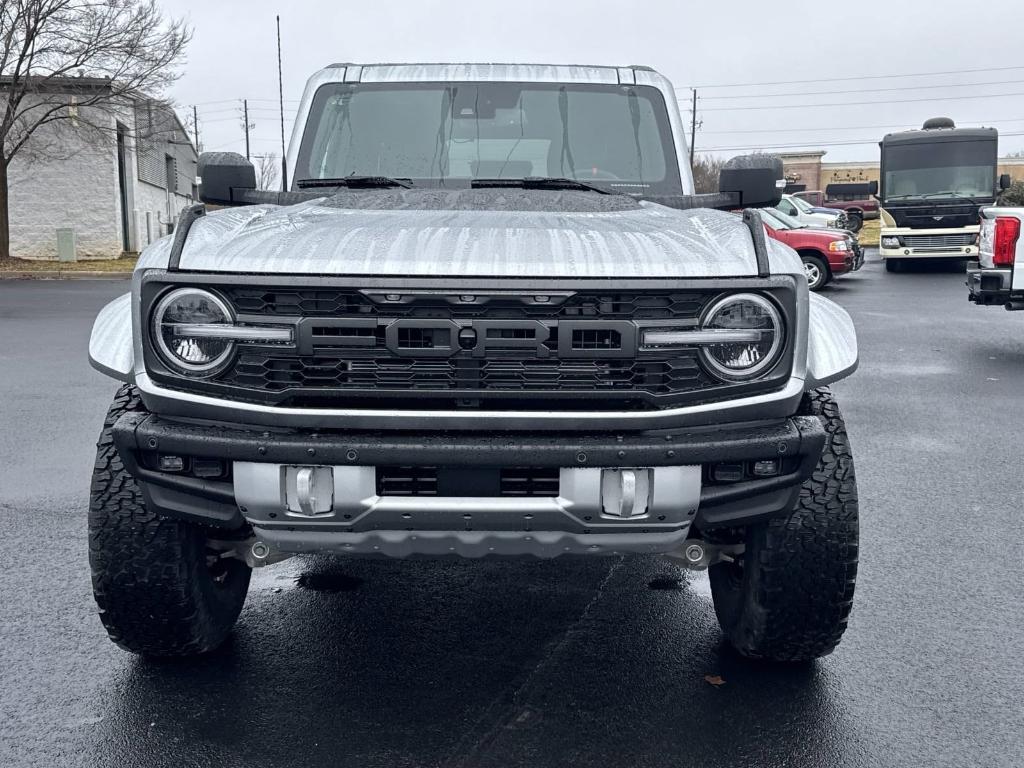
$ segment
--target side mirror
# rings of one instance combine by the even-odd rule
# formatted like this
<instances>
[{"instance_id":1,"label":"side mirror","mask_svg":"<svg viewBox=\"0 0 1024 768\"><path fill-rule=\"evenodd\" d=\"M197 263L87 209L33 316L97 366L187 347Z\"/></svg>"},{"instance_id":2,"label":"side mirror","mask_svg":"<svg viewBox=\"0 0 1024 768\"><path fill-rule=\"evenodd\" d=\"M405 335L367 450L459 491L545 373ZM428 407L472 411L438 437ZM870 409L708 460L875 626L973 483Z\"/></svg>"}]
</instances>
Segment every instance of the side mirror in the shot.
<instances>
[{"instance_id":1,"label":"side mirror","mask_svg":"<svg viewBox=\"0 0 1024 768\"><path fill-rule=\"evenodd\" d=\"M238 153L228 152L208 152L200 155L198 162L197 174L199 178L199 199L205 203L226 206L243 204L237 192L256 190L256 177L254 165Z\"/></svg>"},{"instance_id":2,"label":"side mirror","mask_svg":"<svg viewBox=\"0 0 1024 768\"><path fill-rule=\"evenodd\" d=\"M1012 186L1012 180L1010 174L1002 174L999 178L999 187L1002 192L1008 189Z\"/></svg>"},{"instance_id":3,"label":"side mirror","mask_svg":"<svg viewBox=\"0 0 1024 768\"><path fill-rule=\"evenodd\" d=\"M868 192L869 196L874 196L878 195L879 185L878 181L870 181L868 187Z\"/></svg>"},{"instance_id":4,"label":"side mirror","mask_svg":"<svg viewBox=\"0 0 1024 768\"><path fill-rule=\"evenodd\" d=\"M741 208L772 207L779 203L786 183L784 176L782 159L775 155L759 154L735 156L725 164L720 172L719 183L719 190L736 198L736 206Z\"/></svg>"}]
</instances>

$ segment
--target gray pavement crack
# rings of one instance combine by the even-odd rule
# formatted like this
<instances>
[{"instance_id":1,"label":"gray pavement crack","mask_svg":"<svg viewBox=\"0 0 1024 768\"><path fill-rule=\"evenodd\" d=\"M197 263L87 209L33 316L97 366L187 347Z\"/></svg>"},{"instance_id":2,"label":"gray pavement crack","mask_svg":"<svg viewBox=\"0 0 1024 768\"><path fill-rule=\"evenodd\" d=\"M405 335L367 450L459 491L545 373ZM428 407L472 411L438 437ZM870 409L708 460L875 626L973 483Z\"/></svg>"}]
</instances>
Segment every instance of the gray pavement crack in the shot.
<instances>
[{"instance_id":1,"label":"gray pavement crack","mask_svg":"<svg viewBox=\"0 0 1024 768\"><path fill-rule=\"evenodd\" d=\"M556 659L578 628L586 622L596 604L601 600L610 581L623 564L625 558L620 555L615 560L597 587L594 594L577 617L558 635L549 641L540 657L521 681L510 693L504 691L496 697L454 748L450 756L440 764L452 768L474 765L474 758L512 724L530 717L526 704L531 688L546 667ZM465 744L488 721L494 721L492 725L470 744Z\"/></svg>"}]
</instances>

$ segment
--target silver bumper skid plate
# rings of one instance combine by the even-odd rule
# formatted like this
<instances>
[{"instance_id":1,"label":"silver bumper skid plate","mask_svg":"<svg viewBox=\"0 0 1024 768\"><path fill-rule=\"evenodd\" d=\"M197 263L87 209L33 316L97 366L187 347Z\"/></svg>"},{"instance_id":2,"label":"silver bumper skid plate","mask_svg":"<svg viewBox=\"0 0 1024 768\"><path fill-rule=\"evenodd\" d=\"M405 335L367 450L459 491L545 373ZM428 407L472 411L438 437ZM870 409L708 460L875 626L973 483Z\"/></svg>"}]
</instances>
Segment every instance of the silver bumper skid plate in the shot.
<instances>
[{"instance_id":1,"label":"silver bumper skid plate","mask_svg":"<svg viewBox=\"0 0 1024 768\"><path fill-rule=\"evenodd\" d=\"M696 465L643 468L561 468L558 496L378 496L375 466L300 466L238 461L233 466L234 495L240 510L263 543L276 552L328 551L392 555L455 553L470 556L531 553L550 557L565 552L623 551L660 552L674 549L684 538L697 511L701 492L701 467Z\"/></svg>"}]
</instances>

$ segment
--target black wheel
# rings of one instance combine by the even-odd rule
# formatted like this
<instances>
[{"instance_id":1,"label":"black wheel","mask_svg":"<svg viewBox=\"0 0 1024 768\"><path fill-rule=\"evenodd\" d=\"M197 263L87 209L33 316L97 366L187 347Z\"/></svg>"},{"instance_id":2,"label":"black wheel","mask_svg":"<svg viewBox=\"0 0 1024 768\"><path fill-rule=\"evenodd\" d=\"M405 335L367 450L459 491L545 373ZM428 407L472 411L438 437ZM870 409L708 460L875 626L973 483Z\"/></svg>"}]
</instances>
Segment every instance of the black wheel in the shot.
<instances>
[{"instance_id":1,"label":"black wheel","mask_svg":"<svg viewBox=\"0 0 1024 768\"><path fill-rule=\"evenodd\" d=\"M848 218L847 229L852 232L855 233L859 232L863 226L863 216L858 213L848 213Z\"/></svg>"},{"instance_id":2,"label":"black wheel","mask_svg":"<svg viewBox=\"0 0 1024 768\"><path fill-rule=\"evenodd\" d=\"M830 273L825 260L818 256L809 254L801 254L805 272L808 282L810 290L817 291L824 287L830 279Z\"/></svg>"},{"instance_id":3,"label":"black wheel","mask_svg":"<svg viewBox=\"0 0 1024 768\"><path fill-rule=\"evenodd\" d=\"M136 390L126 385L117 392L100 434L91 487L88 540L93 589L103 623L111 640L126 650L149 656L186 656L204 653L218 647L227 637L245 601L251 569L241 560L223 558L212 548L202 527L161 517L147 510L139 487L124 468L112 439L112 426L123 413L143 409Z\"/></svg>"},{"instance_id":4,"label":"black wheel","mask_svg":"<svg viewBox=\"0 0 1024 768\"><path fill-rule=\"evenodd\" d=\"M903 271L904 267L904 263L902 259L894 258L885 258L886 271L892 273L898 273Z\"/></svg>"},{"instance_id":5,"label":"black wheel","mask_svg":"<svg viewBox=\"0 0 1024 768\"><path fill-rule=\"evenodd\" d=\"M717 617L728 640L743 656L780 661L804 661L827 655L837 646L845 630L852 605L858 558L858 504L854 468L844 423L835 401L827 388L806 393L800 413L820 417L828 434L826 444L813 476L804 483L797 507L788 515L749 527L744 533L745 551L735 562L715 564L708 570Z\"/></svg>"}]
</instances>

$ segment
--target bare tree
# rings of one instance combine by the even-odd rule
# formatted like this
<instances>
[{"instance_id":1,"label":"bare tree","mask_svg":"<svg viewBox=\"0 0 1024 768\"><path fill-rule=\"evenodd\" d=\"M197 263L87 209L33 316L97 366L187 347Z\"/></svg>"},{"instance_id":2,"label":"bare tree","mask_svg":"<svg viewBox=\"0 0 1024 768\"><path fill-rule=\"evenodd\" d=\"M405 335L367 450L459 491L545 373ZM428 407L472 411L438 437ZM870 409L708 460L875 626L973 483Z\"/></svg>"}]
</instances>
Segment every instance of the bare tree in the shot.
<instances>
[{"instance_id":1,"label":"bare tree","mask_svg":"<svg viewBox=\"0 0 1024 768\"><path fill-rule=\"evenodd\" d=\"M723 160L708 155L704 155L695 159L692 168L696 193L713 193L719 191L719 174L724 164Z\"/></svg>"},{"instance_id":2,"label":"bare tree","mask_svg":"<svg viewBox=\"0 0 1024 768\"><path fill-rule=\"evenodd\" d=\"M92 138L98 143L114 141L114 123L108 113L126 111L138 97L159 97L176 78L192 31L183 21L165 18L154 0L0 0L0 259L9 256L9 168L13 158L34 152L44 154L60 150L60 127L70 124L90 130ZM97 119L106 113L108 120ZM73 80L76 88L67 88Z\"/></svg>"},{"instance_id":3,"label":"bare tree","mask_svg":"<svg viewBox=\"0 0 1024 768\"><path fill-rule=\"evenodd\" d=\"M276 153L272 153L253 155L256 177L257 189L264 190L276 189L278 185L280 166Z\"/></svg>"}]
</instances>

